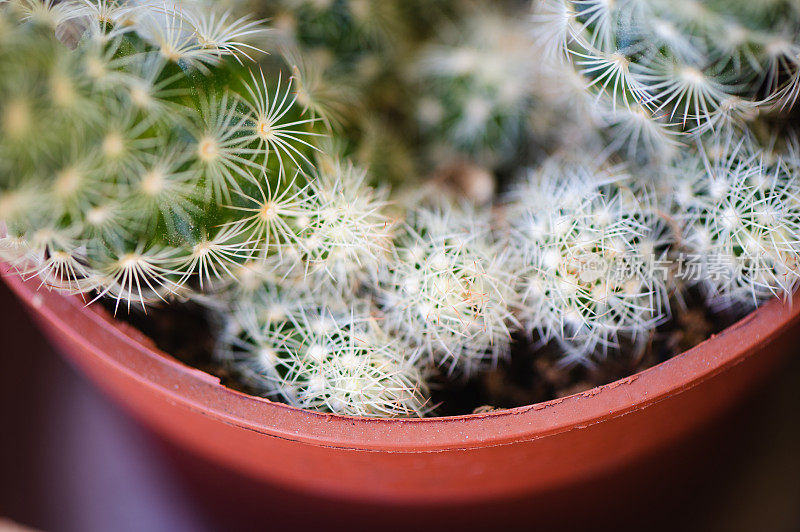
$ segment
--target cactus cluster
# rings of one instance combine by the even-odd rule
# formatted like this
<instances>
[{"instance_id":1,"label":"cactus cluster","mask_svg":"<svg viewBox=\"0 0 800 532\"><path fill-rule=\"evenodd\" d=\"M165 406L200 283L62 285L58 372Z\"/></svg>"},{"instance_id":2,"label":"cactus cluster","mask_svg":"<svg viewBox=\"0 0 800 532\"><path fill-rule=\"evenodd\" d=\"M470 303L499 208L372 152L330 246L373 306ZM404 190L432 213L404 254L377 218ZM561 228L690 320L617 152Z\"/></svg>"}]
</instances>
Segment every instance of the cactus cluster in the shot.
<instances>
[{"instance_id":1,"label":"cactus cluster","mask_svg":"<svg viewBox=\"0 0 800 532\"><path fill-rule=\"evenodd\" d=\"M207 308L219 336L216 355L249 390L302 408L358 416L423 416L433 412L433 381L468 379L508 359L515 341L556 345L565 364L592 364L644 347L684 291L697 287L711 308L752 307L771 297L790 297L800 280L800 149L795 138L778 127L795 103L799 85L798 7L792 2L538 0L532 8L511 0L487 6L464 0L411 1L283 0L261 5L240 0L224 5L196 0L0 0L0 258L48 287L94 299L109 297L117 310L192 299ZM449 178L461 191L440 187Z\"/></svg>"},{"instance_id":2,"label":"cactus cluster","mask_svg":"<svg viewBox=\"0 0 800 532\"><path fill-rule=\"evenodd\" d=\"M269 86L264 77L242 65L254 48L242 40L262 31L255 22L198 5L136 6L113 2L63 2L59 3L15 2L5 6L0 15L10 28L0 52L0 114L3 126L0 135L0 158L2 165L0 216L6 226L6 241L16 242L6 259L38 274L44 284L77 293L96 292L116 298L118 303L143 305L171 294L183 294L192 283L206 284L228 272L230 266L259 253L271 253L268 235L239 215L248 198L263 189L281 189L283 167L307 159L314 120L302 117L287 86ZM70 43L56 37L68 33L74 36Z\"/></svg>"},{"instance_id":3,"label":"cactus cluster","mask_svg":"<svg viewBox=\"0 0 800 532\"><path fill-rule=\"evenodd\" d=\"M759 116L791 107L796 101L800 79L800 50L797 36L800 25L800 10L794 1L749 2L705 0L626 0L609 2L604 0L544 0L537 3L533 19L546 55L568 61L585 80L585 97L595 100L594 111L602 122L617 129L615 135L626 137L633 143L642 142L651 153L659 143L674 142L675 132L696 136L707 132L713 134L730 127L740 128Z\"/></svg>"}]
</instances>

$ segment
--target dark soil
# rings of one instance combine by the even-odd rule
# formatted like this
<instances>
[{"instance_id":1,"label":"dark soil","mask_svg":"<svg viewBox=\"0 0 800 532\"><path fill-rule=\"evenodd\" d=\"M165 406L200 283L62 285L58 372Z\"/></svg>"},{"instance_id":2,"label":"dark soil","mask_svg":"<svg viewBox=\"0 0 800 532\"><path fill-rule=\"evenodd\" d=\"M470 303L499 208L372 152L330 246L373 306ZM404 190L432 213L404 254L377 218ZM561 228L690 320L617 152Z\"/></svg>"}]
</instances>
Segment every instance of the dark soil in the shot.
<instances>
[{"instance_id":1,"label":"dark soil","mask_svg":"<svg viewBox=\"0 0 800 532\"><path fill-rule=\"evenodd\" d=\"M132 325L151 339L160 349L186 364L218 377L225 386L248 393L253 393L238 382L233 372L215 359L215 332L218 326L209 319L209 313L198 305L190 303L148 307L146 314L140 310L123 311L117 313L116 318ZM110 313L114 314L114 301L110 299L100 299Z\"/></svg>"},{"instance_id":2,"label":"dark soil","mask_svg":"<svg viewBox=\"0 0 800 532\"><path fill-rule=\"evenodd\" d=\"M460 385L447 384L436 388L434 397L439 406L436 413L440 415L455 415L484 412L533 404L582 392L635 374L675 356L706 340L741 318L743 313L730 312L713 313L706 308L697 294L689 294L682 305L673 304L673 308L679 309L672 318L657 328L648 344L635 355L609 354L605 359L592 365L563 365L557 345L549 344L535 350L535 343L521 336L515 338L510 359L496 368ZM622 352L632 353L633 349L623 347Z\"/></svg>"},{"instance_id":3,"label":"dark soil","mask_svg":"<svg viewBox=\"0 0 800 532\"><path fill-rule=\"evenodd\" d=\"M577 393L630 376L666 360L700 343L736 321L742 313L712 313L702 305L699 297L689 294L681 307L676 303L674 317L657 328L650 342L635 355L609 354L606 359L591 366L563 366L556 346L548 345L535 349L535 343L521 335L516 336L510 359L501 363L494 369L465 382L454 382L441 378L433 383L433 402L438 405L435 414L442 416L459 415L517 407L554 399ZM216 325L209 320L208 313L196 305L182 304L148 309L148 313L119 314L118 318L130 323L153 340L159 348L187 364L219 377L224 385L248 393L254 393L239 382L233 372L214 359L214 332ZM621 351L632 352L630 347Z\"/></svg>"}]
</instances>

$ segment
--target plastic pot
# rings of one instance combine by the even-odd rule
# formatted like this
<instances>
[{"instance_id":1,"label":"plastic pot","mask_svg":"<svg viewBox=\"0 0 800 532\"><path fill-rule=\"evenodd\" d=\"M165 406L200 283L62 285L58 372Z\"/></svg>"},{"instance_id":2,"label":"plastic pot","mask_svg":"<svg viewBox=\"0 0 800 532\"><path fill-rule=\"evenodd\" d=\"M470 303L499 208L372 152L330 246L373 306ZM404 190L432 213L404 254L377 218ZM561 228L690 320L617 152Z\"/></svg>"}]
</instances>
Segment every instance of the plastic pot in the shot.
<instances>
[{"instance_id":1,"label":"plastic pot","mask_svg":"<svg viewBox=\"0 0 800 532\"><path fill-rule=\"evenodd\" d=\"M225 472L235 471L249 482L262 483L330 500L374 505L444 505L464 508L476 503L515 500L567 490L577 493L600 478L635 464L657 463L681 442L725 416L742 397L762 383L798 345L800 306L772 301L718 335L688 351L634 376L572 396L535 405L482 414L417 420L377 420L313 413L227 389L214 377L187 366L159 351L148 338L125 324L115 321L99 306L86 306L81 299L39 289L39 284L9 273L3 279L25 304L48 337L71 362L143 422L178 448L200 456Z\"/></svg>"}]
</instances>

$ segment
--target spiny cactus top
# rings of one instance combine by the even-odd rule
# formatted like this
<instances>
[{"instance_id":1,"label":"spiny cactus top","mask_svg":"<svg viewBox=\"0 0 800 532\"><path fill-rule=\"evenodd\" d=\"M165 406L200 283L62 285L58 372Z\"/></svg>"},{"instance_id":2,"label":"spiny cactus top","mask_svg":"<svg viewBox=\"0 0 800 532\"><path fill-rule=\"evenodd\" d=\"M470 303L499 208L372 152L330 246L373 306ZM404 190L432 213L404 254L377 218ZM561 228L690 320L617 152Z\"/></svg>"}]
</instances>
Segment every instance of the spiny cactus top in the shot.
<instances>
[{"instance_id":1,"label":"spiny cactus top","mask_svg":"<svg viewBox=\"0 0 800 532\"><path fill-rule=\"evenodd\" d=\"M752 2L720 0L543 0L533 18L539 39L552 52L566 51L570 60L585 78L590 89L602 106L613 111L618 120L643 135L664 137L670 128L700 133L753 119L760 111L791 106L796 101L800 79L800 11L796 2L786 1Z\"/></svg>"},{"instance_id":2,"label":"spiny cactus top","mask_svg":"<svg viewBox=\"0 0 800 532\"><path fill-rule=\"evenodd\" d=\"M774 154L758 147L750 136L739 139L727 136L708 141L685 154L666 175L674 210L683 227L678 248L691 255L693 261L684 267L698 269L694 282L702 287L711 304L716 307L745 303L754 305L773 296L789 297L800 281L800 157L796 143L791 143Z\"/></svg>"},{"instance_id":3,"label":"spiny cactus top","mask_svg":"<svg viewBox=\"0 0 800 532\"><path fill-rule=\"evenodd\" d=\"M512 229L516 268L520 272L522 300L520 316L529 329L537 331L546 340L554 339L561 343L569 358L583 362L596 354L603 355L616 347L619 336L641 340L666 314L666 281L653 266L666 250L661 227L645 188L619 169L599 167L590 162L574 163L550 160L515 187L509 195L508 216Z\"/></svg>"},{"instance_id":4,"label":"spiny cactus top","mask_svg":"<svg viewBox=\"0 0 800 532\"><path fill-rule=\"evenodd\" d=\"M348 303L337 297L319 298L309 291L309 287L283 288L267 283L247 297L237 298L229 312L228 326L223 336L222 357L232 361L246 383L265 395L276 396L295 406L350 415L369 416L422 416L431 408L423 373L418 366L420 351L388 336L380 325L366 300L357 299Z\"/></svg>"},{"instance_id":5,"label":"spiny cactus top","mask_svg":"<svg viewBox=\"0 0 800 532\"><path fill-rule=\"evenodd\" d=\"M4 168L0 180L0 218L5 222L4 257L41 276L43 283L75 292L99 291L129 305L179 293L188 282L204 285L254 255L272 253L279 242L272 241L270 205L254 214L251 198L285 193L284 188L304 178L289 179L310 157L314 119L301 117L289 86L277 79L268 81L248 58L255 50L245 40L264 29L256 22L195 4L149 4L22 1L4 4L0 16L9 29L0 48L0 160Z\"/></svg>"},{"instance_id":6,"label":"spiny cactus top","mask_svg":"<svg viewBox=\"0 0 800 532\"><path fill-rule=\"evenodd\" d=\"M508 355L511 329L515 323L511 311L515 302L515 276L506 260L507 252L503 243L495 240L487 213L467 207L460 209L459 208L421 209L415 212L397 241L394 260L384 263L378 276L377 297L385 318L385 327L411 345L421 346L436 364L457 372L469 374L487 365L494 364Z\"/></svg>"}]
</instances>

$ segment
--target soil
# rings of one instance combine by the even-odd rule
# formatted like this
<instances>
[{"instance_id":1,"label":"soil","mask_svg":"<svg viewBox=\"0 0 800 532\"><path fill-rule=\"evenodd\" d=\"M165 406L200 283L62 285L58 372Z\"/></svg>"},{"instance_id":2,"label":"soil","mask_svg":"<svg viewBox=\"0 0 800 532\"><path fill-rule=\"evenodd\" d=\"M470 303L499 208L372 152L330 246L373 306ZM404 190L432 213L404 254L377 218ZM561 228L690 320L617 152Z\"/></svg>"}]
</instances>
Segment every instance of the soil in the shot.
<instances>
[{"instance_id":1,"label":"soil","mask_svg":"<svg viewBox=\"0 0 800 532\"><path fill-rule=\"evenodd\" d=\"M673 308L679 309L672 318L658 327L649 342L635 355L609 354L606 359L591 365L564 366L557 346L552 344L535 349L536 342L522 337L515 338L510 360L468 382L457 385L449 384L436 389L434 398L440 405L436 412L439 415L456 415L484 412L533 404L582 392L627 377L656 365L693 347L737 321L745 313L730 311L713 313L704 306L698 294L689 294L681 304L674 303ZM623 347L622 352L631 353L636 350L629 346Z\"/></svg>"},{"instance_id":2,"label":"soil","mask_svg":"<svg viewBox=\"0 0 800 532\"><path fill-rule=\"evenodd\" d=\"M536 348L537 342L518 334L515 339L509 360L500 363L496 368L465 382L454 382L439 378L432 383L435 415L446 416L485 412L533 404L577 393L627 377L664 361L704 341L742 317L742 312L713 313L704 307L696 294L688 294L680 306L675 302L676 312L672 318L657 328L648 344L635 355L610 355L597 364L565 366L561 361L558 348L551 344ZM159 348L187 364L219 377L223 385L247 393L256 393L237 380L235 373L214 359L213 324L209 322L208 315L200 306L188 304L148 309L148 313L119 314L118 318L130 323L153 340ZM630 347L621 351L630 353L635 350Z\"/></svg>"},{"instance_id":3,"label":"soil","mask_svg":"<svg viewBox=\"0 0 800 532\"><path fill-rule=\"evenodd\" d=\"M242 392L254 394L254 391L239 383L231 369L221 364L214 358L215 346L214 332L216 327L210 322L208 312L197 304L183 302L179 304L148 307L147 313L132 308L130 313L117 312L116 319L129 323L150 338L159 349L188 365L220 378L223 385ZM110 313L114 314L114 301L110 299L101 299L102 304Z\"/></svg>"}]
</instances>

